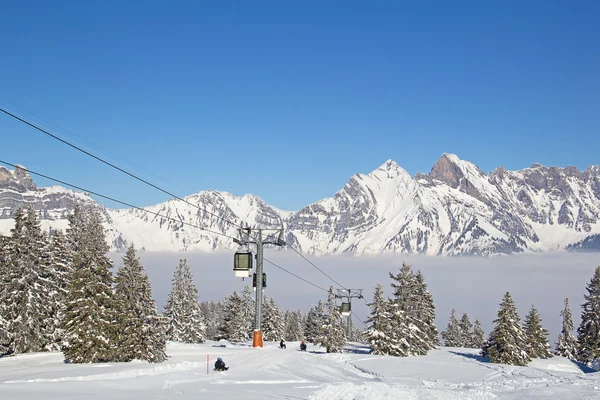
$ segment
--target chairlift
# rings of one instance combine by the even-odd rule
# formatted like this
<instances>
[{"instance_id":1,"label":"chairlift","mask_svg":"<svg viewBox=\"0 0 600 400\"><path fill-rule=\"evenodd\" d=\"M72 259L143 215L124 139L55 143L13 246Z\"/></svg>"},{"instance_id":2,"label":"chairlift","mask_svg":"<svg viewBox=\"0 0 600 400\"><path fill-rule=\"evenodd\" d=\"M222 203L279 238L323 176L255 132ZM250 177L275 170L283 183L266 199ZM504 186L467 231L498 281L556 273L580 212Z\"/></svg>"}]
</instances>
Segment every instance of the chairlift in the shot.
<instances>
[{"instance_id":1,"label":"chairlift","mask_svg":"<svg viewBox=\"0 0 600 400\"><path fill-rule=\"evenodd\" d=\"M266 273L263 273L262 285L263 289L267 287L267 282ZM253 275L253 286L254 290L256 290L257 284L257 275L255 272Z\"/></svg>"},{"instance_id":2,"label":"chairlift","mask_svg":"<svg viewBox=\"0 0 600 400\"><path fill-rule=\"evenodd\" d=\"M234 256L234 269L235 277L241 277L243 278L251 276L252 264L252 259L253 257L252 252L236 252Z\"/></svg>"},{"instance_id":3,"label":"chairlift","mask_svg":"<svg viewBox=\"0 0 600 400\"><path fill-rule=\"evenodd\" d=\"M351 303L343 302L341 308L341 315L345 316L349 316L351 313Z\"/></svg>"}]
</instances>

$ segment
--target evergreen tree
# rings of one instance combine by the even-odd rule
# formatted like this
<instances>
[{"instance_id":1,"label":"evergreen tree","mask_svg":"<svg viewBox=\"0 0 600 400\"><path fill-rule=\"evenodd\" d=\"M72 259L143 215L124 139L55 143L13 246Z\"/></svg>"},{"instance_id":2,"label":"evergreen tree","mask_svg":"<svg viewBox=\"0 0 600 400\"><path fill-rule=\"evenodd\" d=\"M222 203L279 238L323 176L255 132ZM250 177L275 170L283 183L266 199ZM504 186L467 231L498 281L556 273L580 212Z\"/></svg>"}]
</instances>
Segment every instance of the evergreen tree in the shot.
<instances>
[{"instance_id":1,"label":"evergreen tree","mask_svg":"<svg viewBox=\"0 0 600 400\"><path fill-rule=\"evenodd\" d=\"M446 330L441 333L441 335L444 340L444 345L447 347L461 347L462 345L461 331L460 327L459 322L456 317L455 309L452 309L451 314Z\"/></svg>"},{"instance_id":2,"label":"evergreen tree","mask_svg":"<svg viewBox=\"0 0 600 400\"><path fill-rule=\"evenodd\" d=\"M123 302L125 320L129 323L122 325L121 340L125 345L120 347L122 352L129 360L133 358L150 362L163 362L166 358L166 332L152 296L150 281L144 268L136 256L136 251L132 243L123 258L123 263L116 276L115 292L119 301Z\"/></svg>"},{"instance_id":3,"label":"evergreen tree","mask_svg":"<svg viewBox=\"0 0 600 400\"><path fill-rule=\"evenodd\" d=\"M525 332L527 344L526 350L530 358L537 358L544 359L551 358L552 354L550 350L550 345L547 338L549 332L542 327L542 320L536 308L533 305L525 320Z\"/></svg>"},{"instance_id":4,"label":"evergreen tree","mask_svg":"<svg viewBox=\"0 0 600 400\"><path fill-rule=\"evenodd\" d=\"M273 298L272 297L268 299L265 296L261 325L261 330L263 335L263 339L267 341L279 341L283 339L285 335L285 322L283 317Z\"/></svg>"},{"instance_id":5,"label":"evergreen tree","mask_svg":"<svg viewBox=\"0 0 600 400\"><path fill-rule=\"evenodd\" d=\"M302 340L303 336L302 327L302 315L300 310L294 311L287 310L284 315L285 325L285 330L284 328L285 335L284 339L287 341L298 341Z\"/></svg>"},{"instance_id":6,"label":"evergreen tree","mask_svg":"<svg viewBox=\"0 0 600 400\"><path fill-rule=\"evenodd\" d=\"M253 295L252 290L249 285L244 287L243 297L244 307L244 316L246 327L247 332L249 337L253 336L254 327L255 325L256 303Z\"/></svg>"},{"instance_id":7,"label":"evergreen tree","mask_svg":"<svg viewBox=\"0 0 600 400\"><path fill-rule=\"evenodd\" d=\"M472 340L472 335L473 325L466 313L463 314L459 323L459 329L460 347L470 347Z\"/></svg>"},{"instance_id":8,"label":"evergreen tree","mask_svg":"<svg viewBox=\"0 0 600 400\"><path fill-rule=\"evenodd\" d=\"M111 270L112 262L106 255L109 249L105 237L100 214L94 210L85 215L71 216L69 220L71 225L67 231L68 242L74 246L73 265L69 275L69 283L65 309L61 327L64 332L62 348L66 361L72 363L107 362L115 360L119 351L117 347L118 343L118 337L115 329L118 313L112 291L113 278ZM74 224L83 224L79 226Z\"/></svg>"},{"instance_id":9,"label":"evergreen tree","mask_svg":"<svg viewBox=\"0 0 600 400\"><path fill-rule=\"evenodd\" d=\"M429 323L433 310L429 310L423 298L420 294L423 291L422 286L418 281L410 265L403 263L399 273L397 275L389 274L392 281L391 285L394 290L394 297L392 301L394 304L394 332L405 332L401 340L405 341L408 354L417 355L426 355L428 350L434 347L433 342L439 339L430 337L432 329ZM421 320L425 314L429 315L425 320Z\"/></svg>"},{"instance_id":10,"label":"evergreen tree","mask_svg":"<svg viewBox=\"0 0 600 400\"><path fill-rule=\"evenodd\" d=\"M593 276L586 288L588 293L583 295L585 301L582 306L582 310L581 322L578 331L578 352L577 357L578 361L588 365L593 365L600 361L600 266L596 268Z\"/></svg>"},{"instance_id":11,"label":"evergreen tree","mask_svg":"<svg viewBox=\"0 0 600 400\"><path fill-rule=\"evenodd\" d=\"M327 306L327 320L326 324L322 326L319 337L316 339L316 343L321 345L326 348L327 353L339 353L343 351L343 347L346 341L345 332L342 325L341 319L341 315L338 311L335 301L334 289L331 285L329 292Z\"/></svg>"},{"instance_id":12,"label":"evergreen tree","mask_svg":"<svg viewBox=\"0 0 600 400\"><path fill-rule=\"evenodd\" d=\"M562 317L562 329L557 341L555 352L556 355L565 357L573 361L576 357L577 351L577 342L572 333L574 326L572 315L569 306L569 301L567 297L564 303L565 307L560 314Z\"/></svg>"},{"instance_id":13,"label":"evergreen tree","mask_svg":"<svg viewBox=\"0 0 600 400\"><path fill-rule=\"evenodd\" d=\"M10 352L18 353L35 352L50 349L53 341L55 315L52 306L52 296L56 289L47 260L48 256L48 245L46 236L42 232L35 210L30 206L27 210L19 209L15 216L15 225L11 232L12 236L7 245L7 249L5 275L1 277L0 292L0 313L5 321L6 329L12 336Z\"/></svg>"},{"instance_id":14,"label":"evergreen tree","mask_svg":"<svg viewBox=\"0 0 600 400\"><path fill-rule=\"evenodd\" d=\"M223 301L216 302L212 301L208 302L204 302L200 303L201 314L203 323L205 327L205 332L206 338L213 340L219 340L219 327L222 320L223 319L224 309Z\"/></svg>"},{"instance_id":15,"label":"evergreen tree","mask_svg":"<svg viewBox=\"0 0 600 400\"><path fill-rule=\"evenodd\" d=\"M12 339L12 335L8 332L8 323L4 319L2 315L0 315L0 357L8 353L11 347Z\"/></svg>"},{"instance_id":16,"label":"evergreen tree","mask_svg":"<svg viewBox=\"0 0 600 400\"><path fill-rule=\"evenodd\" d=\"M482 348L483 345L485 341L485 334L482 327L480 322L479 319L476 319L473 328L470 345L469 347L474 348Z\"/></svg>"},{"instance_id":17,"label":"evergreen tree","mask_svg":"<svg viewBox=\"0 0 600 400\"><path fill-rule=\"evenodd\" d=\"M193 280L193 276L189 267L186 259L181 259L178 267L175 272L172 282L172 289L168 297L164 314L167 318L167 337L171 340L186 343L203 343L205 327L203 321L198 300L198 290Z\"/></svg>"},{"instance_id":18,"label":"evergreen tree","mask_svg":"<svg viewBox=\"0 0 600 400\"><path fill-rule=\"evenodd\" d=\"M489 358L492 363L508 364L524 366L530 361L526 349L527 343L514 302L509 292L506 292L498 312L498 317L494 322L495 325L488 339L484 344L482 350L482 355Z\"/></svg>"},{"instance_id":19,"label":"evergreen tree","mask_svg":"<svg viewBox=\"0 0 600 400\"><path fill-rule=\"evenodd\" d=\"M217 340L224 339L236 343L249 341L246 320L244 314L244 309L245 305L242 298L236 291L225 300L224 309L224 316L219 327L219 331L217 335Z\"/></svg>"},{"instance_id":20,"label":"evergreen tree","mask_svg":"<svg viewBox=\"0 0 600 400\"><path fill-rule=\"evenodd\" d=\"M305 321L304 328L304 336L307 341L316 345L316 341L320 334L320 330L325 323L325 312L324 305L320 299L316 306L312 307L307 314Z\"/></svg>"},{"instance_id":21,"label":"evergreen tree","mask_svg":"<svg viewBox=\"0 0 600 400\"><path fill-rule=\"evenodd\" d=\"M384 298L381 282L376 285L372 302L367 304L371 308L371 312L367 322L368 326L363 335L366 342L372 348L372 354L379 355L397 355L396 341L392 327L392 314L388 303Z\"/></svg>"},{"instance_id":22,"label":"evergreen tree","mask_svg":"<svg viewBox=\"0 0 600 400\"><path fill-rule=\"evenodd\" d=\"M432 295L427 288L422 272L419 270L415 276L416 284L416 292L415 294L417 302L416 309L417 323L420 330L425 333L425 340L427 341L426 350L433 349L440 345L439 334L438 330L435 324L435 307Z\"/></svg>"},{"instance_id":23,"label":"evergreen tree","mask_svg":"<svg viewBox=\"0 0 600 400\"><path fill-rule=\"evenodd\" d=\"M8 322L4 319L4 315L7 314L8 305L0 303L0 356L8 353L12 347L12 336L8 330ZM0 236L0 298L5 287L3 277L8 276L8 249L9 239L1 235Z\"/></svg>"},{"instance_id":24,"label":"evergreen tree","mask_svg":"<svg viewBox=\"0 0 600 400\"><path fill-rule=\"evenodd\" d=\"M54 286L57 289L51 293L51 309L54 316L53 333L53 350L59 350L64 334L61 328L61 321L64 317L65 306L67 299L69 279L69 275L71 270L71 254L66 245L66 239L61 230L53 230L50 239L50 243L48 263Z\"/></svg>"}]
</instances>

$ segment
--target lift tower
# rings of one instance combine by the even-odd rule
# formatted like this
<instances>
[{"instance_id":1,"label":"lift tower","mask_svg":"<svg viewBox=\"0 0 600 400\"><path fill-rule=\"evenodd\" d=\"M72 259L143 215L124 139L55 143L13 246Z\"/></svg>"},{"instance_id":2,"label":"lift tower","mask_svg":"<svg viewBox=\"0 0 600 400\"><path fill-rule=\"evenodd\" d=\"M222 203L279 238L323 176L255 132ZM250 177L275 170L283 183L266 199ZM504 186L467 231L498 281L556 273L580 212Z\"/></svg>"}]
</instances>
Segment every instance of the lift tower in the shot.
<instances>
[{"instance_id":1,"label":"lift tower","mask_svg":"<svg viewBox=\"0 0 600 400\"><path fill-rule=\"evenodd\" d=\"M265 229L259 228L255 229L249 228L241 228L239 231L240 239L233 239L234 242L246 247L251 244L255 244L257 247L256 257L257 263L256 276L257 280L255 322L255 326L253 334L253 347L263 347L261 324L262 303L263 297L262 291L263 285L263 248L265 244L281 246L287 245L283 239L283 228L279 229Z\"/></svg>"},{"instance_id":2,"label":"lift tower","mask_svg":"<svg viewBox=\"0 0 600 400\"><path fill-rule=\"evenodd\" d=\"M363 298L362 293L362 289L337 289L337 293L334 297L343 299L341 309L341 313L343 316L347 316L347 337L349 341L351 334L352 329L351 300L353 298Z\"/></svg>"}]
</instances>

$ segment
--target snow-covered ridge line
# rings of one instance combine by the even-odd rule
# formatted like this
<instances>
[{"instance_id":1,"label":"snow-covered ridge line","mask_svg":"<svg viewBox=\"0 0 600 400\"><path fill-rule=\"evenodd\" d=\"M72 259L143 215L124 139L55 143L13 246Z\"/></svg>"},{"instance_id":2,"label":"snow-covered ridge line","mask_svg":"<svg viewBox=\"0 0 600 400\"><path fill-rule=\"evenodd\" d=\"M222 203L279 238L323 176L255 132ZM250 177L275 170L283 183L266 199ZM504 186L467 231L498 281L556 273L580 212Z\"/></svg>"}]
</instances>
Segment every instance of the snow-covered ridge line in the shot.
<instances>
[{"instance_id":1,"label":"snow-covered ridge line","mask_svg":"<svg viewBox=\"0 0 600 400\"><path fill-rule=\"evenodd\" d=\"M38 189L24 167L10 171L0 166L0 219L10 220L18 206L32 204L39 211L44 226L62 227L66 226L66 217L76 204L101 210L104 216L112 250L122 250L131 242L148 251L175 251L196 250L210 252L238 248L231 240L181 223L185 222L230 236L237 236L236 226L231 223L265 227L285 227L287 242L303 252L316 255L349 253L357 255L377 254L382 252L415 253L430 255L491 255L562 250L570 244L581 243L570 248L587 250L588 238L600 233L600 166L591 166L582 172L574 167L547 167L534 163L531 167L516 171L509 171L499 167L487 174L475 165L452 154L444 153L427 174L418 173L413 177L393 160L388 160L369 174L355 174L333 197L320 200L297 211L283 211L266 203L256 195L235 196L226 192L205 190L184 198L207 212L175 199L145 208L164 217L133 209L106 209L88 195L57 187ZM0 223L0 231L7 235L10 222Z\"/></svg>"}]
</instances>

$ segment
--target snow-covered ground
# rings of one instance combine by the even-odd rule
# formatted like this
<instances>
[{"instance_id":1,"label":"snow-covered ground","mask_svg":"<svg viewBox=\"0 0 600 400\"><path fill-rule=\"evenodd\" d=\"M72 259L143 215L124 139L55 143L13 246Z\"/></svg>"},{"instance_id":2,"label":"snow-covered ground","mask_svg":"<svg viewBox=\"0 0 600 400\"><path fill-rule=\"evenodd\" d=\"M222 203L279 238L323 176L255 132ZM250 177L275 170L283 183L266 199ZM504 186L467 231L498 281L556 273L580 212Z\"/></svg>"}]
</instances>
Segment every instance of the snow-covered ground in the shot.
<instances>
[{"instance_id":1,"label":"snow-covered ground","mask_svg":"<svg viewBox=\"0 0 600 400\"><path fill-rule=\"evenodd\" d=\"M37 353L0 358L0 396L3 400L24 399L86 399L136 400L157 399L314 399L534 399L600 399L600 372L593 372L561 357L544 360L535 360L527 367L521 367L493 364L482 361L474 349L442 348L422 357L399 358L369 355L361 346L352 346L345 354L327 354L319 347L308 346L308 352L297 351L298 343L288 343L287 350L279 350L276 343L266 342L264 348L253 348L248 345L234 345L224 342L208 342L201 345L170 343L168 348L169 360L160 364L148 364L143 362L76 365L65 364L61 353ZM221 355L231 370L219 373L212 370L213 363ZM211 358L207 374L206 354Z\"/></svg>"}]
</instances>

